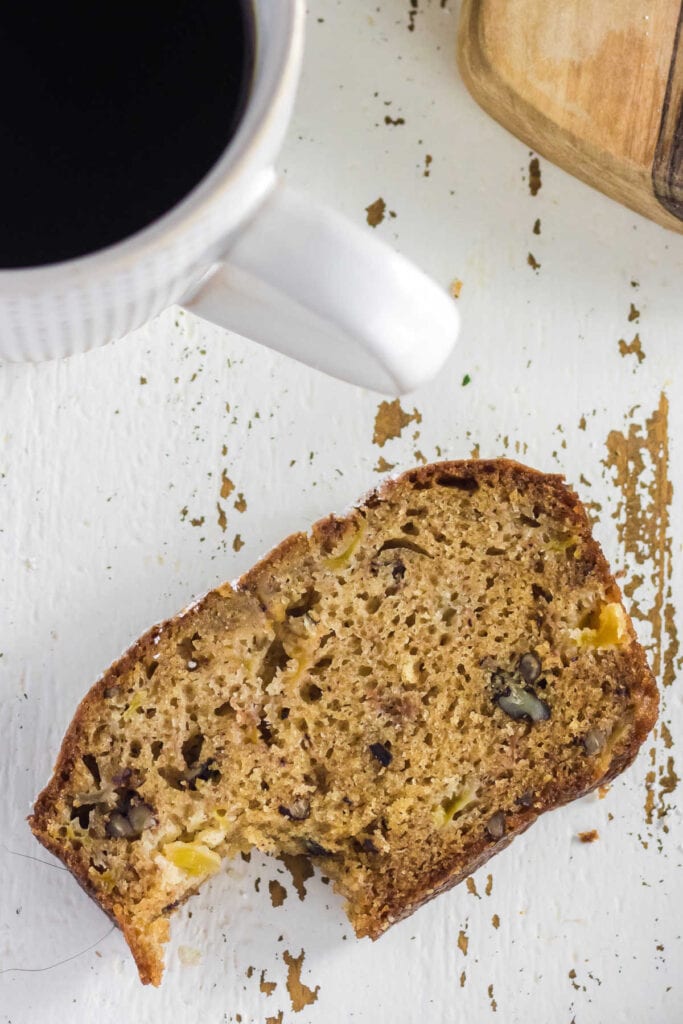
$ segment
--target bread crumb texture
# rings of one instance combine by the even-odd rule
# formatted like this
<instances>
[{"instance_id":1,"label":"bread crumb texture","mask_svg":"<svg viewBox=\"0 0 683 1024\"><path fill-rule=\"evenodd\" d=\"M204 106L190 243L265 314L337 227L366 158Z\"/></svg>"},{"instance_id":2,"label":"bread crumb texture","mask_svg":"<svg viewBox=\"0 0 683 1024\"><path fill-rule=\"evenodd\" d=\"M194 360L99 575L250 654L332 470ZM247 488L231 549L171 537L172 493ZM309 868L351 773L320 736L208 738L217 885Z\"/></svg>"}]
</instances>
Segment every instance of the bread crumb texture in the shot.
<instances>
[{"instance_id":1,"label":"bread crumb texture","mask_svg":"<svg viewBox=\"0 0 683 1024\"><path fill-rule=\"evenodd\" d=\"M229 858L251 849L317 861L344 896L357 935L375 937L432 896L470 874L544 812L603 784L628 765L656 718L657 688L581 504L559 477L542 475L515 463L472 461L424 466L384 485L344 518L329 517L306 534L292 535L233 587L224 584L178 618L154 628L103 676L82 702L62 745L54 776L37 801L31 824L38 839L61 859L124 931L144 982L160 983L169 915Z\"/></svg>"}]
</instances>

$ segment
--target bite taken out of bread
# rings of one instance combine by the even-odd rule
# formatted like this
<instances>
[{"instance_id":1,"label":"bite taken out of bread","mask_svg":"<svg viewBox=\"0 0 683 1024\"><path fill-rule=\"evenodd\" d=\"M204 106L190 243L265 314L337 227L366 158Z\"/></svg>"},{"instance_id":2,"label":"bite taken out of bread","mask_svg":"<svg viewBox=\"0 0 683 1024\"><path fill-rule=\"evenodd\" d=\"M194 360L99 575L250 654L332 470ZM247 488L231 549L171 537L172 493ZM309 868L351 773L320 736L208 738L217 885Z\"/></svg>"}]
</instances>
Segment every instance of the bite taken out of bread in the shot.
<instances>
[{"instance_id":1,"label":"bite taken out of bread","mask_svg":"<svg viewBox=\"0 0 683 1024\"><path fill-rule=\"evenodd\" d=\"M84 698L64 739L52 779L38 798L30 824L38 840L59 857L124 932L144 982L160 983L170 914L228 859L250 849L310 856L335 883L357 935L377 937L389 926L475 870L547 811L589 792L627 768L657 717L658 691L616 585L578 498L561 480L506 460L453 462L421 467L385 484L342 518L332 516L285 540L233 586L225 583L175 619L154 627L105 673Z\"/></svg>"}]
</instances>

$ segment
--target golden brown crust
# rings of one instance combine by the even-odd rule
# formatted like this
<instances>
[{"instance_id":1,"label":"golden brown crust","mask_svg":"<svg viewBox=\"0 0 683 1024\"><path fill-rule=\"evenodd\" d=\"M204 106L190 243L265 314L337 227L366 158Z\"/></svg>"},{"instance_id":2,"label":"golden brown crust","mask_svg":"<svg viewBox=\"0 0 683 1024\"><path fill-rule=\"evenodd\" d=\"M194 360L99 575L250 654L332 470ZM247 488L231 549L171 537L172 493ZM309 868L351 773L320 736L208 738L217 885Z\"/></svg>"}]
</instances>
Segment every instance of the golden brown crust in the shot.
<instances>
[{"instance_id":1,"label":"golden brown crust","mask_svg":"<svg viewBox=\"0 0 683 1024\"><path fill-rule=\"evenodd\" d=\"M522 493L532 492L570 523L582 542L582 557L599 578L611 600L622 602L621 593L600 549L591 534L590 523L577 495L565 486L562 476L542 474L510 460L444 462L414 469L387 481L344 517L329 516L313 525L310 536L300 533L288 537L239 579L234 590L253 596L255 613L262 614L265 622L275 606L281 582L290 570L300 574L314 555L313 548L334 551L370 510L408 485L417 491L431 486L435 480L463 491L493 476ZM168 926L165 918L155 923L159 931L145 936L128 923L115 901L93 886L84 863L68 845L57 842L48 832L51 811L79 755L79 740L84 723L109 688L135 665L150 658L161 635L218 604L232 589L226 584L209 593L181 615L153 627L108 669L82 700L62 744L52 778L38 798L29 824L38 840L65 863L83 887L123 929L144 983L159 984L162 967L156 947ZM376 937L395 921L403 918L439 893L460 882L532 824L541 813L574 799L617 775L632 762L642 742L656 720L658 700L657 689L630 621L626 616L630 639L629 668L637 713L627 747L614 756L599 779L589 773L574 780L572 787L549 785L530 808L510 817L506 834L501 839L479 840L468 847L467 858L436 866L411 893L402 892L399 903L388 905L371 920L355 922L358 934Z\"/></svg>"}]
</instances>

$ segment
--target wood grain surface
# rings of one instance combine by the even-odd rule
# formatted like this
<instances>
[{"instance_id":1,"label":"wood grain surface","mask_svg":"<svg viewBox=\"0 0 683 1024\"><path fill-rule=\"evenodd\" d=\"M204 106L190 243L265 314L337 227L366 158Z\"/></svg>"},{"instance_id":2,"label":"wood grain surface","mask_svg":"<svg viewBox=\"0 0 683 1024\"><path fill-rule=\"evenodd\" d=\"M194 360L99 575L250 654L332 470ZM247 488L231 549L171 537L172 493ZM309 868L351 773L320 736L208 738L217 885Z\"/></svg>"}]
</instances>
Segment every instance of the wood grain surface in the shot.
<instances>
[{"instance_id":1,"label":"wood grain surface","mask_svg":"<svg viewBox=\"0 0 683 1024\"><path fill-rule=\"evenodd\" d=\"M683 56L681 52L683 19L683 7L682 5L676 32L674 50L669 75L653 168L652 180L655 194L660 203L676 217L683 220Z\"/></svg>"},{"instance_id":2,"label":"wood grain surface","mask_svg":"<svg viewBox=\"0 0 683 1024\"><path fill-rule=\"evenodd\" d=\"M579 178L640 213L673 230L682 230L680 108L683 72L676 56L681 0L654 0L646 5L640 0L572 0L539 4L533 0L463 0L458 43L459 66L470 92L485 110L534 149Z\"/></svg>"}]
</instances>

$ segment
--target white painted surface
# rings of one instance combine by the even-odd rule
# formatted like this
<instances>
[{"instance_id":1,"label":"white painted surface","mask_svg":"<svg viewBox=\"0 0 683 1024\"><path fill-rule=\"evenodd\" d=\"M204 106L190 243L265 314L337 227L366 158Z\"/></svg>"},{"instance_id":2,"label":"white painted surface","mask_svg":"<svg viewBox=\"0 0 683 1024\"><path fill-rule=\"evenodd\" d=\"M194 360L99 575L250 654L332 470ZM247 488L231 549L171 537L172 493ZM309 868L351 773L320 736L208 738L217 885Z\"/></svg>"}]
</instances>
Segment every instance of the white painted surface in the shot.
<instances>
[{"instance_id":1,"label":"white painted surface","mask_svg":"<svg viewBox=\"0 0 683 1024\"><path fill-rule=\"evenodd\" d=\"M683 1019L681 908L683 823L674 791L666 817L644 825L646 751L603 801L594 796L548 816L475 878L480 900L460 886L388 933L380 942L355 941L336 898L317 880L301 904L279 863L234 863L175 919L161 990L142 989L122 939L64 871L22 857L51 861L31 838L23 819L47 776L75 704L103 668L148 625L182 607L192 596L239 573L276 540L334 508L342 508L380 479L373 471L380 449L371 443L378 399L173 311L142 332L91 354L41 366L0 367L0 1022L263 1022L283 1010L283 1021L298 1024L504 1022L507 1024L678 1024ZM683 240L632 215L542 161L543 189L530 198L525 173L530 159L525 148L479 112L460 85L452 59L457 5L423 0L408 32L409 0L310 3L305 77L280 169L294 182L364 225L364 208L381 196L395 213L375 230L445 285L457 276L461 289L462 339L441 378L409 399L423 414L380 453L399 469L413 464L415 448L429 458L467 456L475 441L484 455L516 454L537 467L565 472L585 497L602 504L597 532L614 564L632 570L619 547L612 514L619 495L603 462L607 432L641 422L657 407L663 389L670 400L674 600L681 600L683 377ZM320 986L317 1002L294 1014L285 987L284 951L306 951L302 980ZM664 717L676 743L683 727L680 682L665 690ZM225 467L237 491L225 502L228 530L217 523L221 472ZM616 343L638 329L647 358L621 357ZM271 908L267 880L278 877L290 893L281 909ZM278 985L272 996L258 991L261 970ZM576 832L598 828L600 840L582 845ZM626 322L631 300L642 311L639 324ZM457 947L459 929L467 929L467 956ZM535 274L526 263L529 250L543 264ZM232 506L241 491L249 504L245 513ZM181 947L200 950L200 964L183 964L194 955ZM246 544L237 554L231 549L238 532Z\"/></svg>"}]
</instances>

